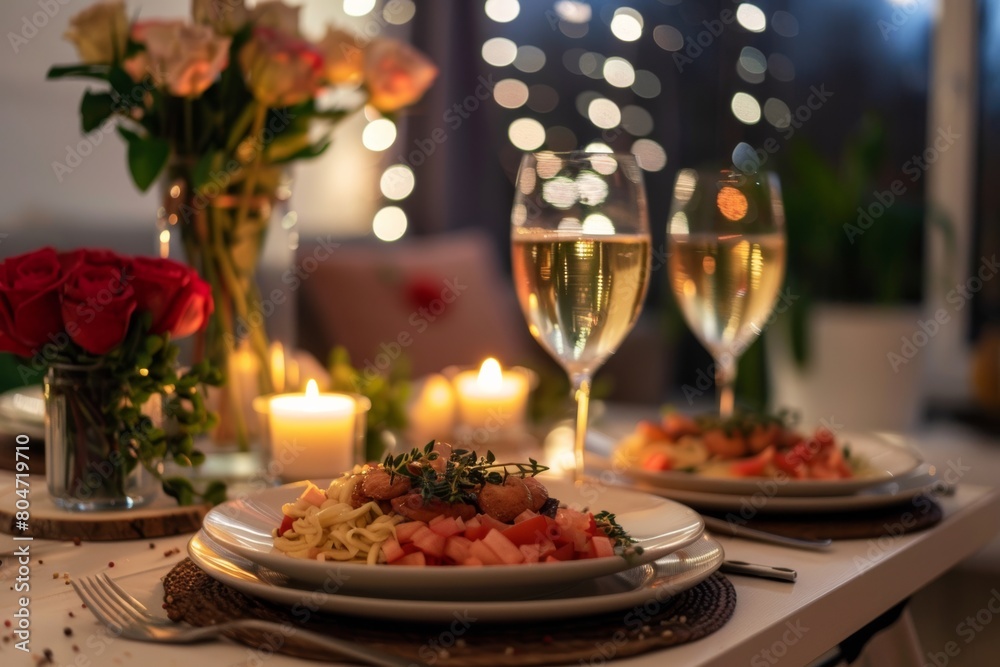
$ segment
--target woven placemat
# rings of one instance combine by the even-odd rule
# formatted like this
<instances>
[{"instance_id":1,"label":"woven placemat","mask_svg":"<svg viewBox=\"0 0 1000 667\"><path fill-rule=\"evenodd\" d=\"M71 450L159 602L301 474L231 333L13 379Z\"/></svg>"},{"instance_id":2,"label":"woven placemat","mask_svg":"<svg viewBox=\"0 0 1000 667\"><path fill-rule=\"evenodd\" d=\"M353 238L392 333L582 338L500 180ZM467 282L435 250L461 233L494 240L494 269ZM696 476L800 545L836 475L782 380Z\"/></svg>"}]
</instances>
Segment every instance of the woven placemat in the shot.
<instances>
[{"instance_id":1,"label":"woven placemat","mask_svg":"<svg viewBox=\"0 0 1000 667\"><path fill-rule=\"evenodd\" d=\"M458 632L454 623L416 623L378 622L368 619L328 614L313 614L304 624L300 618L305 614L247 596L213 579L187 558L172 569L163 580L165 608L171 619L199 626L243 618L261 619L289 624L374 647L412 659L443 666L494 667L575 663L597 663L690 642L715 632L731 618L736 604L736 592L727 578L717 572L698 585L662 602L654 601L617 612L563 621L534 621L529 624L461 623ZM299 644L293 633L278 633L272 637L238 631L230 637L265 653L280 652L300 657L329 660L331 656Z\"/></svg>"},{"instance_id":2,"label":"woven placemat","mask_svg":"<svg viewBox=\"0 0 1000 667\"><path fill-rule=\"evenodd\" d=\"M860 539L890 537L925 530L939 523L943 517L943 512L939 504L928 496L922 495L901 504L864 510L839 513L807 514L761 514L744 519L737 513L702 512L727 521L791 537L810 539Z\"/></svg>"}]
</instances>

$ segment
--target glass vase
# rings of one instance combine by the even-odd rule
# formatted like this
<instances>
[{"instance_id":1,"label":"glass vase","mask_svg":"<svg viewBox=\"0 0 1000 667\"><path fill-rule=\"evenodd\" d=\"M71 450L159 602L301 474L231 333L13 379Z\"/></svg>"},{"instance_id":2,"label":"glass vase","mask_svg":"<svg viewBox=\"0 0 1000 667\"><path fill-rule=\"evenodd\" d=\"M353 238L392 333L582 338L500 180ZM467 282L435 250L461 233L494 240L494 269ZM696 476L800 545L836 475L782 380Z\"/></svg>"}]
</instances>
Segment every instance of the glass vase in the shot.
<instances>
[{"instance_id":1,"label":"glass vase","mask_svg":"<svg viewBox=\"0 0 1000 667\"><path fill-rule=\"evenodd\" d=\"M211 434L216 443L235 443L245 452L250 442L259 436L257 420L251 406L255 397L273 392L266 317L256 279L274 210L290 196L288 173L279 167L260 165L249 174L246 169L213 172L209 181L198 190L193 187L196 160L179 159L168 167L163 189L163 205L159 213L157 226L160 255L166 257L178 253L170 248L179 239L184 259L212 286L215 308L207 327L195 337L191 358L194 363L207 358L226 375L224 384L209 395L210 408L218 415L218 424Z\"/></svg>"},{"instance_id":2,"label":"glass vase","mask_svg":"<svg viewBox=\"0 0 1000 667\"><path fill-rule=\"evenodd\" d=\"M137 459L133 451L134 443L131 435L139 428L161 425L159 396L155 395L141 407L144 418L137 424L124 424L117 417L115 408L128 399L128 392L120 380L100 366L73 366L52 364L49 368L44 380L45 416L46 476L49 493L57 506L67 510L90 511L135 508L150 502L155 496L159 487L158 480Z\"/></svg>"}]
</instances>

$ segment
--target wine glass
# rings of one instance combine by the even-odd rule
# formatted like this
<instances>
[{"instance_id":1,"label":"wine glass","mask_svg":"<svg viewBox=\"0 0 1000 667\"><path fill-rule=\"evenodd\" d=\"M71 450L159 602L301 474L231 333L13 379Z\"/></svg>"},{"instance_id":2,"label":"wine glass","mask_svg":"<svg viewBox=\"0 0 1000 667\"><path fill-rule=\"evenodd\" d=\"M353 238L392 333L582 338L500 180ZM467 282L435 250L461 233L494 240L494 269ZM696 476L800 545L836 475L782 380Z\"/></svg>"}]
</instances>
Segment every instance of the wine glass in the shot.
<instances>
[{"instance_id":1,"label":"wine glass","mask_svg":"<svg viewBox=\"0 0 1000 667\"><path fill-rule=\"evenodd\" d=\"M681 169L676 178L667 232L670 249L668 264L670 285L690 328L714 358L720 409L722 417L731 416L734 408L734 385L739 357L761 332L771 313L783 280L786 257L784 210L777 175L769 172L745 173L734 169L708 170Z\"/></svg>"},{"instance_id":2,"label":"wine glass","mask_svg":"<svg viewBox=\"0 0 1000 667\"><path fill-rule=\"evenodd\" d=\"M574 482L582 481L588 408L592 376L621 343L634 324L643 305L650 274L650 239L645 193L640 170L633 155L579 152L562 153L544 152L524 155L518 173L512 215L512 269L517 295L531 335L567 371L576 400L577 414L574 448Z\"/></svg>"}]
</instances>

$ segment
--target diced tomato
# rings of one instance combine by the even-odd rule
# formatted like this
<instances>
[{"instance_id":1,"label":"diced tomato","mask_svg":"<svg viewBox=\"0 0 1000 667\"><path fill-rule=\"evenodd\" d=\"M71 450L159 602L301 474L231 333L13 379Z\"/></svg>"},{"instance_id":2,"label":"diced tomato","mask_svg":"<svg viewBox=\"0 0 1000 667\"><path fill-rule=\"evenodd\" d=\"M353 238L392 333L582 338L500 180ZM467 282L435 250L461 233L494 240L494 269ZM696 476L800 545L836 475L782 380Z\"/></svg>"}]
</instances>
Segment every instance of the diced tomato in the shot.
<instances>
[{"instance_id":1,"label":"diced tomato","mask_svg":"<svg viewBox=\"0 0 1000 667\"><path fill-rule=\"evenodd\" d=\"M504 530L502 534L514 544L519 545L536 544L546 537L546 517L537 515L534 518L518 523Z\"/></svg>"},{"instance_id":2,"label":"diced tomato","mask_svg":"<svg viewBox=\"0 0 1000 667\"><path fill-rule=\"evenodd\" d=\"M425 555L421 552L417 551L406 555L390 564L394 565L425 566L427 563Z\"/></svg>"},{"instance_id":3,"label":"diced tomato","mask_svg":"<svg viewBox=\"0 0 1000 667\"><path fill-rule=\"evenodd\" d=\"M428 522L428 526L432 526L444 519L446 517L442 514L440 514L435 517Z\"/></svg>"},{"instance_id":4,"label":"diced tomato","mask_svg":"<svg viewBox=\"0 0 1000 667\"><path fill-rule=\"evenodd\" d=\"M835 438L832 432L825 428L817 428L814 439L820 446L825 448L833 446L835 443Z\"/></svg>"},{"instance_id":5,"label":"diced tomato","mask_svg":"<svg viewBox=\"0 0 1000 667\"><path fill-rule=\"evenodd\" d=\"M429 525L430 530L444 537L449 537L464 531L457 521L461 520L453 517L442 517L438 520L432 521Z\"/></svg>"},{"instance_id":6,"label":"diced tomato","mask_svg":"<svg viewBox=\"0 0 1000 667\"><path fill-rule=\"evenodd\" d=\"M326 493L311 482L308 482L307 487L300 496L300 499L307 503L318 507L324 503L327 499Z\"/></svg>"},{"instance_id":7,"label":"diced tomato","mask_svg":"<svg viewBox=\"0 0 1000 667\"><path fill-rule=\"evenodd\" d=\"M516 517L515 516L514 522L515 524L520 523L539 516L537 513L529 509L524 511Z\"/></svg>"},{"instance_id":8,"label":"diced tomato","mask_svg":"<svg viewBox=\"0 0 1000 667\"><path fill-rule=\"evenodd\" d=\"M396 526L396 538L400 543L404 543L412 541L413 534L423 528L427 528L426 524L420 521L409 521L401 523Z\"/></svg>"},{"instance_id":9,"label":"diced tomato","mask_svg":"<svg viewBox=\"0 0 1000 667\"><path fill-rule=\"evenodd\" d=\"M546 558L547 563L551 559L559 561L567 561L573 559L575 552L574 547L572 543L567 543L559 548Z\"/></svg>"},{"instance_id":10,"label":"diced tomato","mask_svg":"<svg viewBox=\"0 0 1000 667\"><path fill-rule=\"evenodd\" d=\"M483 525L501 532L509 527L511 525L502 522L486 514L481 514L477 516Z\"/></svg>"},{"instance_id":11,"label":"diced tomato","mask_svg":"<svg viewBox=\"0 0 1000 667\"><path fill-rule=\"evenodd\" d=\"M507 538L500 531L491 530L482 540L490 549L496 553L505 564L517 564L524 562L524 556L516 545Z\"/></svg>"},{"instance_id":12,"label":"diced tomato","mask_svg":"<svg viewBox=\"0 0 1000 667\"><path fill-rule=\"evenodd\" d=\"M642 461L641 466L643 469L651 471L664 471L673 469L673 464L671 459L666 452L652 452Z\"/></svg>"},{"instance_id":13,"label":"diced tomato","mask_svg":"<svg viewBox=\"0 0 1000 667\"><path fill-rule=\"evenodd\" d=\"M800 479L806 477L806 469L805 464L799 461L788 452L779 451L775 453L773 461L774 465L780 470L788 474L791 478Z\"/></svg>"},{"instance_id":14,"label":"diced tomato","mask_svg":"<svg viewBox=\"0 0 1000 667\"><path fill-rule=\"evenodd\" d=\"M457 562L463 562L471 556L471 542L467 539L458 535L449 538L446 542L444 552L447 557L452 559Z\"/></svg>"},{"instance_id":15,"label":"diced tomato","mask_svg":"<svg viewBox=\"0 0 1000 667\"><path fill-rule=\"evenodd\" d=\"M446 538L425 526L413 534L412 541L415 546L427 555L439 558L444 555L444 551Z\"/></svg>"},{"instance_id":16,"label":"diced tomato","mask_svg":"<svg viewBox=\"0 0 1000 667\"><path fill-rule=\"evenodd\" d=\"M733 474L739 477L753 477L762 476L768 464L773 460L775 453L775 446L769 446L758 454L752 457L732 462L730 469Z\"/></svg>"},{"instance_id":17,"label":"diced tomato","mask_svg":"<svg viewBox=\"0 0 1000 667\"><path fill-rule=\"evenodd\" d=\"M464 536L471 541L477 541L482 539L493 528L483 525L478 522L473 526L471 521L466 524L467 527L464 532Z\"/></svg>"},{"instance_id":18,"label":"diced tomato","mask_svg":"<svg viewBox=\"0 0 1000 667\"><path fill-rule=\"evenodd\" d=\"M594 549L594 553L596 557L607 557L615 555L613 544L609 537L597 535L592 538L592 542Z\"/></svg>"},{"instance_id":19,"label":"diced tomato","mask_svg":"<svg viewBox=\"0 0 1000 667\"><path fill-rule=\"evenodd\" d=\"M406 555L399 543L394 539L390 538L381 544L382 553L386 556L387 562L392 563L402 558Z\"/></svg>"},{"instance_id":20,"label":"diced tomato","mask_svg":"<svg viewBox=\"0 0 1000 667\"><path fill-rule=\"evenodd\" d=\"M292 528L292 524L294 523L295 518L285 515L284 514L282 522L277 532L279 537Z\"/></svg>"},{"instance_id":21,"label":"diced tomato","mask_svg":"<svg viewBox=\"0 0 1000 667\"><path fill-rule=\"evenodd\" d=\"M482 541L474 541L470 543L470 557L477 558L485 565L498 565L503 564L503 560L488 546Z\"/></svg>"},{"instance_id":22,"label":"diced tomato","mask_svg":"<svg viewBox=\"0 0 1000 667\"><path fill-rule=\"evenodd\" d=\"M555 544L550 540L546 538L542 538L542 539L537 545L540 550L540 560L547 556L555 552L557 548ZM524 546L530 546L529 544Z\"/></svg>"},{"instance_id":23,"label":"diced tomato","mask_svg":"<svg viewBox=\"0 0 1000 667\"><path fill-rule=\"evenodd\" d=\"M524 563L538 563L541 559L541 547L536 544L526 544L518 547L524 557Z\"/></svg>"}]
</instances>

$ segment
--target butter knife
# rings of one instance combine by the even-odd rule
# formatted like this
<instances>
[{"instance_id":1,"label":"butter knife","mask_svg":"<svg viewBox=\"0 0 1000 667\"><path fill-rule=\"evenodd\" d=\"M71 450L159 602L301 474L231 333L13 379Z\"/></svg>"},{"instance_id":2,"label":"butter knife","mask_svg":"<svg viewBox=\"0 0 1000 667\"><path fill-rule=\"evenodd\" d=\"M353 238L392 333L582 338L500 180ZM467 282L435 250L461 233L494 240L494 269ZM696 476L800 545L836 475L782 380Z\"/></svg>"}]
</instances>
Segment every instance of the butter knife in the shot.
<instances>
[{"instance_id":1,"label":"butter knife","mask_svg":"<svg viewBox=\"0 0 1000 667\"><path fill-rule=\"evenodd\" d=\"M833 544L831 539L806 539L789 537L752 528L737 523L725 521L711 516L701 515L708 529L721 535L745 538L783 546L812 550L825 550Z\"/></svg>"}]
</instances>

